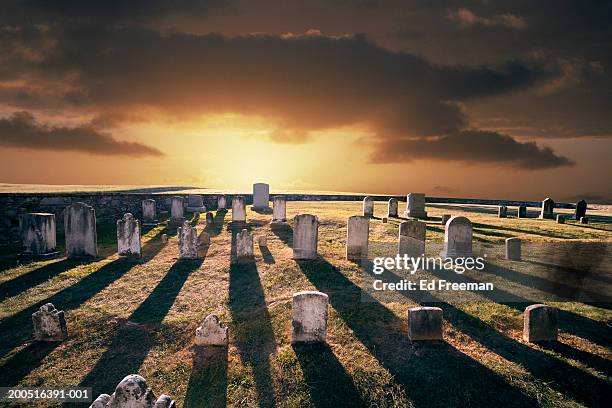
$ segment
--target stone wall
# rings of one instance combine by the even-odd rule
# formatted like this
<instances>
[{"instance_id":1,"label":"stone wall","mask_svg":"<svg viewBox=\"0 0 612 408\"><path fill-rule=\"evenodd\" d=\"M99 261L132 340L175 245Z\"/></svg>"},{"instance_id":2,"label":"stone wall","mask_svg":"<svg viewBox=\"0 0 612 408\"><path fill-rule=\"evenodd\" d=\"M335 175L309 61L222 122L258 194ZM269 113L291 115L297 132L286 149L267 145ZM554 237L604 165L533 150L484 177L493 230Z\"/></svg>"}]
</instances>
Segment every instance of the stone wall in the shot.
<instances>
[{"instance_id":1,"label":"stone wall","mask_svg":"<svg viewBox=\"0 0 612 408\"><path fill-rule=\"evenodd\" d=\"M119 193L99 192L101 193L48 194L38 193L0 193L0 245L19 241L18 232L18 218L20 214L31 212L46 212L55 214L58 232L63 231L63 209L73 202L83 202L95 208L97 223L114 223L127 212L131 212L139 219L142 215L141 201L150 198L155 200L158 214L165 211L169 211L171 197L177 195L187 198L187 194ZM447 203L515 206L522 205L538 207L542 204L537 202L473 199L426 197L426 203ZM282 194L290 201L362 201L365 195ZM216 209L218 194L202 194L204 204L207 208ZM386 201L392 197L405 202L405 196L370 196L376 201ZM573 204L556 203L556 208L574 208ZM252 204L252 194L240 194L244 196L247 204ZM229 203L233 195L226 194ZM271 201L275 194L271 194Z\"/></svg>"}]
</instances>

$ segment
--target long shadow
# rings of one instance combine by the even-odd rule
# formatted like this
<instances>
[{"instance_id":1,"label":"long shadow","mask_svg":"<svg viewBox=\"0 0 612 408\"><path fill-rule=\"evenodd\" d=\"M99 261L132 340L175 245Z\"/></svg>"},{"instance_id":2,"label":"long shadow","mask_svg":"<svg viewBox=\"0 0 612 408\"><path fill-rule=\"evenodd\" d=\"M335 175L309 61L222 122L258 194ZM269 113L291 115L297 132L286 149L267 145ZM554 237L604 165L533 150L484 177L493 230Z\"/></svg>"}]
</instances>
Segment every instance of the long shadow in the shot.
<instances>
[{"instance_id":1,"label":"long shadow","mask_svg":"<svg viewBox=\"0 0 612 408\"><path fill-rule=\"evenodd\" d=\"M532 374L560 392L566 394L583 401L590 406L607 406L612 395L612 386L606 381L593 376L557 358L547 355L504 335L477 318L448 303L439 300L435 302L424 302L425 305L437 306L443 309L444 319L465 334L500 356L523 366ZM386 282L399 282L401 278L387 270L383 275L377 275ZM414 294L412 291L402 291L398 293L413 301ZM560 321L564 320L563 314L560 314Z\"/></svg>"},{"instance_id":2,"label":"long shadow","mask_svg":"<svg viewBox=\"0 0 612 408\"><path fill-rule=\"evenodd\" d=\"M154 347L160 334L164 330L173 330L163 326L162 322L191 273L199 268L203 261L201 259L192 261L176 261L149 295L127 319L128 320L119 324L107 349L95 365L81 381L80 386L93 388L93 394L110 393L125 375L138 372L150 349Z\"/></svg>"},{"instance_id":3,"label":"long shadow","mask_svg":"<svg viewBox=\"0 0 612 408\"><path fill-rule=\"evenodd\" d=\"M606 375L612 374L612 361L594 354L575 348L563 343L557 342L541 342L538 346L557 353L565 357L579 361L590 367L594 368Z\"/></svg>"},{"instance_id":4,"label":"long shadow","mask_svg":"<svg viewBox=\"0 0 612 408\"><path fill-rule=\"evenodd\" d=\"M8 359L2 366L0 370L0 384L5 387L12 387L18 385L19 381L35 368L39 367L43 359L62 343L60 342L33 342L28 345Z\"/></svg>"},{"instance_id":5,"label":"long shadow","mask_svg":"<svg viewBox=\"0 0 612 408\"><path fill-rule=\"evenodd\" d=\"M214 217L214 220L212 224L206 224L204 231L211 235L211 236L215 236L219 235L222 231L226 214L228 212L221 212L217 211Z\"/></svg>"},{"instance_id":6,"label":"long shadow","mask_svg":"<svg viewBox=\"0 0 612 408\"><path fill-rule=\"evenodd\" d=\"M580 275L584 273L584 272L574 268L556 264L547 262L532 260L534 259L524 259L521 261L525 262L530 263L534 265L545 267L552 268L556 270L564 272L568 274L575 274ZM605 283L612 284L612 277L603 276L599 275L592 274L587 276L588 278L601 281Z\"/></svg>"},{"instance_id":7,"label":"long shadow","mask_svg":"<svg viewBox=\"0 0 612 408\"><path fill-rule=\"evenodd\" d=\"M70 269L79 264L79 262L67 259L63 259L58 261L47 263L26 273L16 277L13 279L0 283L0 301L16 295L30 288L48 280Z\"/></svg>"},{"instance_id":8,"label":"long shadow","mask_svg":"<svg viewBox=\"0 0 612 408\"><path fill-rule=\"evenodd\" d=\"M0 320L0 358L17 346L28 340L32 332L31 323L31 315L46 303L52 303L60 310L69 311L77 308L133 268L142 263L128 258L120 258L106 264L97 270L84 277L73 285L66 288L49 297L34 304L13 315ZM143 247L143 253L152 254L151 246L155 245L157 251L163 247L149 241Z\"/></svg>"},{"instance_id":9,"label":"long shadow","mask_svg":"<svg viewBox=\"0 0 612 408\"><path fill-rule=\"evenodd\" d=\"M230 265L229 288L229 303L233 324L232 330L235 334L235 344L245 364L250 363L252 368L258 401L258 406L267 407L276 405L269 362L269 356L276 350L276 343L269 313L267 307L263 290L255 262L243 263L237 263L232 261ZM235 244L236 236L232 233L232 260L235 260Z\"/></svg>"},{"instance_id":10,"label":"long shadow","mask_svg":"<svg viewBox=\"0 0 612 408\"><path fill-rule=\"evenodd\" d=\"M274 234L285 244L290 247L293 247L293 230L291 225L287 223L281 224L271 224L271 229Z\"/></svg>"},{"instance_id":11,"label":"long shadow","mask_svg":"<svg viewBox=\"0 0 612 408\"><path fill-rule=\"evenodd\" d=\"M415 345L409 341L403 330L405 323L382 304L372 298L366 301L367 295L336 268L324 259L313 261L297 261L298 265L304 274L318 290L328 294L332 305L360 341L369 351L393 376L395 381L403 386L408 396L416 407L431 407L468 406L489 407L496 404L518 407L529 407L538 405L536 400L526 395L506 382L503 377L492 371L474 359L466 355L444 342L433 345L419 345L422 353L418 356L409 352Z\"/></svg>"},{"instance_id":12,"label":"long shadow","mask_svg":"<svg viewBox=\"0 0 612 408\"><path fill-rule=\"evenodd\" d=\"M487 224L477 223L472 223L474 228L485 229L496 229L521 233L540 236L548 237L563 238L567 238L563 235L557 234L549 231L545 232L541 232L533 230L528 230L517 228L510 227L506 226L496 226ZM508 235L508 237L512 237L512 235Z\"/></svg>"},{"instance_id":13,"label":"long shadow","mask_svg":"<svg viewBox=\"0 0 612 408\"><path fill-rule=\"evenodd\" d=\"M292 347L297 357L304 375L311 399L315 407L320 408L332 408L345 406L348 407L365 407L366 405L363 400L351 377L346 371L327 344L293 344Z\"/></svg>"},{"instance_id":14,"label":"long shadow","mask_svg":"<svg viewBox=\"0 0 612 408\"><path fill-rule=\"evenodd\" d=\"M227 369L228 365L227 358L228 347L202 346L194 346L193 351L193 363L192 370L187 388L184 405L185 408L198 408L203 407L218 408L222 408L226 407L227 401Z\"/></svg>"},{"instance_id":15,"label":"long shadow","mask_svg":"<svg viewBox=\"0 0 612 408\"><path fill-rule=\"evenodd\" d=\"M274 264L275 260L271 252L267 246L265 246L259 245L260 251L261 251L264 262L268 264Z\"/></svg>"}]
</instances>

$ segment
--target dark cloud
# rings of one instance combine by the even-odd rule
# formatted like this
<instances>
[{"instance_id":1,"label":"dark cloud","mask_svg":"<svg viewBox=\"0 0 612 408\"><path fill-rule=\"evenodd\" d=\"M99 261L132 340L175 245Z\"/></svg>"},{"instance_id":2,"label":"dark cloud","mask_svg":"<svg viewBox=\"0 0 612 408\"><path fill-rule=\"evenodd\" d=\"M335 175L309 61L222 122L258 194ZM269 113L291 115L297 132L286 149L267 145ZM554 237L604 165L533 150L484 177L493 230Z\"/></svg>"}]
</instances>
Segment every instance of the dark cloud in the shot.
<instances>
[{"instance_id":1,"label":"dark cloud","mask_svg":"<svg viewBox=\"0 0 612 408\"><path fill-rule=\"evenodd\" d=\"M448 19L458 22L463 27L479 26L488 27L502 27L522 30L527 28L527 23L524 18L510 13L494 15L490 17L477 16L475 13L465 8L460 8L456 10L449 10L447 14Z\"/></svg>"},{"instance_id":2,"label":"dark cloud","mask_svg":"<svg viewBox=\"0 0 612 408\"><path fill-rule=\"evenodd\" d=\"M120 141L116 140L109 135L100 132L90 125L83 125L74 127L48 126L38 122L30 112L17 112L8 117L0 118L0 146L6 147L56 151L73 151L99 155L122 155L138 157L143 156L163 156L162 152L152 147L139 143Z\"/></svg>"},{"instance_id":3,"label":"dark cloud","mask_svg":"<svg viewBox=\"0 0 612 408\"><path fill-rule=\"evenodd\" d=\"M429 159L470 163L491 163L506 164L529 170L535 170L565 166L574 164L571 160L565 157L557 155L549 147L540 147L532 142L519 142L509 136L494 132L468 130L440 137L424 139L393 139L380 143L372 157L373 162L404 162L419 159Z\"/></svg>"}]
</instances>

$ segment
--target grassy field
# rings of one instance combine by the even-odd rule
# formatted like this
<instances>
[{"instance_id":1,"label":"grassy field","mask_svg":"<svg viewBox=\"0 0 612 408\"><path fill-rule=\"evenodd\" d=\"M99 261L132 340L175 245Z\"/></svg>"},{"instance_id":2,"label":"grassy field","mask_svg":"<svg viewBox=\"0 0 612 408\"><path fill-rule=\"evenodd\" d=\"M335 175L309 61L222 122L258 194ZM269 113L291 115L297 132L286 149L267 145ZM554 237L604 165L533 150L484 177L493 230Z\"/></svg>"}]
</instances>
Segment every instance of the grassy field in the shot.
<instances>
[{"instance_id":1,"label":"grassy field","mask_svg":"<svg viewBox=\"0 0 612 408\"><path fill-rule=\"evenodd\" d=\"M157 395L165 393L174 397L180 407L252 406L314 407L367 406L383 407L516 406L608 406L612 393L612 314L610 304L563 301L564 295L610 293L612 278L609 261L612 242L612 219L608 213L597 214L587 226L570 221L562 226L550 220L497 218L493 206L428 205L427 255L437 254L443 241L442 214L465 215L473 221L475 250L488 255L486 271L461 275L463 281L495 281L495 294L470 294L460 299L432 293L425 300L412 292L380 297L370 292L372 275L344 259L347 216L360 213L360 202L288 202L288 218L303 212L319 216L319 260L306 262L291 260L292 227L270 229L270 215L248 211L249 228L256 235L267 235L268 247L255 247L255 263L241 264L232 263L232 236L226 226L232 215L217 213L213 226L199 220L198 229L212 234L211 245L200 248L201 261L178 261L177 234L162 224L143 235L143 258L140 262L117 258L113 226L99 226L100 260L83 264L61 259L15 266L6 255L0 275L0 386L29 385L53 387L92 386L95 394L110 393L125 374L140 373ZM291 346L291 294L301 290L319 290L331 296L327 345ZM522 341L522 312L527 305L544 300L560 309L560 337L557 343L534 345ZM406 335L406 310L419 303L433 304L444 309L444 343L410 343ZM61 343L40 344L31 341L31 313L47 301L65 311L70 338ZM216 313L230 329L229 348L214 351L193 346L195 329L208 313ZM376 217L370 224L370 257L394 255L399 219L384 223ZM524 240L524 261L507 261L502 258L503 239L516 235ZM385 211L384 203L376 203L375 214L381 217ZM160 235L168 232L171 242L162 246ZM400 279L393 271L386 271L385 279ZM438 276L445 271L423 271L424 275Z\"/></svg>"}]
</instances>

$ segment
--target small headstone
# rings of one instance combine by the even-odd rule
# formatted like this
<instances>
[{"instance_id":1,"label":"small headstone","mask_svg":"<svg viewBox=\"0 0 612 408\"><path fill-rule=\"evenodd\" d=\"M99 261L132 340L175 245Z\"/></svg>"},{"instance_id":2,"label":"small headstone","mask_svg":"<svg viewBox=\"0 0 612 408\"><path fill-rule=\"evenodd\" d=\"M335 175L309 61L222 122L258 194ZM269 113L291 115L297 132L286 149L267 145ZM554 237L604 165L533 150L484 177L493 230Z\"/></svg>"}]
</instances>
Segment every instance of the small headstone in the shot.
<instances>
[{"instance_id":1,"label":"small headstone","mask_svg":"<svg viewBox=\"0 0 612 408\"><path fill-rule=\"evenodd\" d=\"M398 254L403 255L408 255L408 257L415 258L423 256L425 252L426 230L426 223L416 220L408 220L400 223L398 241Z\"/></svg>"},{"instance_id":2,"label":"small headstone","mask_svg":"<svg viewBox=\"0 0 612 408\"><path fill-rule=\"evenodd\" d=\"M207 212L206 215L206 223L207 225L211 225L214 224L214 216L212 212Z\"/></svg>"},{"instance_id":3,"label":"small headstone","mask_svg":"<svg viewBox=\"0 0 612 408\"><path fill-rule=\"evenodd\" d=\"M262 247L267 247L267 237L265 235L261 235L259 236L258 237L258 241L257 241L259 246Z\"/></svg>"},{"instance_id":4,"label":"small headstone","mask_svg":"<svg viewBox=\"0 0 612 408\"><path fill-rule=\"evenodd\" d=\"M210 245L211 239L211 238L210 234L206 232L202 232L199 238L199 243L200 245L205 246Z\"/></svg>"},{"instance_id":5,"label":"small headstone","mask_svg":"<svg viewBox=\"0 0 612 408\"><path fill-rule=\"evenodd\" d=\"M308 214L299 214L294 217L293 222L293 258L305 260L310 259L316 259L317 255L318 237L318 221L316 216Z\"/></svg>"},{"instance_id":6,"label":"small headstone","mask_svg":"<svg viewBox=\"0 0 612 408\"><path fill-rule=\"evenodd\" d=\"M583 224L588 224L589 220L588 217L581 217L580 219L580 223Z\"/></svg>"},{"instance_id":7,"label":"small headstone","mask_svg":"<svg viewBox=\"0 0 612 408\"><path fill-rule=\"evenodd\" d=\"M189 194L187 200L187 206L186 210L189 212L206 212L206 208L203 203L203 199L201 195L197 194Z\"/></svg>"},{"instance_id":8,"label":"small headstone","mask_svg":"<svg viewBox=\"0 0 612 408\"><path fill-rule=\"evenodd\" d=\"M265 183L254 183L253 186L253 209L258 210L269 210L269 185Z\"/></svg>"},{"instance_id":9,"label":"small headstone","mask_svg":"<svg viewBox=\"0 0 612 408\"><path fill-rule=\"evenodd\" d=\"M23 251L22 254L28 256L47 256L56 253L56 228L55 215L46 213L30 213L19 216L19 228Z\"/></svg>"},{"instance_id":10,"label":"small headstone","mask_svg":"<svg viewBox=\"0 0 612 408\"><path fill-rule=\"evenodd\" d=\"M184 211L184 199L179 196L175 196L171 198L171 212L170 217L169 224L174 226L178 226L182 225L185 220Z\"/></svg>"},{"instance_id":11,"label":"small headstone","mask_svg":"<svg viewBox=\"0 0 612 408\"><path fill-rule=\"evenodd\" d=\"M506 259L510 260L521 261L521 240L516 237L506 238L505 243L506 243L505 254Z\"/></svg>"},{"instance_id":12,"label":"small headstone","mask_svg":"<svg viewBox=\"0 0 612 408\"><path fill-rule=\"evenodd\" d=\"M581 218L586 216L587 206L587 202L584 200L580 200L580 201L576 203L575 208L574 218L575 220L579 220Z\"/></svg>"},{"instance_id":13,"label":"small headstone","mask_svg":"<svg viewBox=\"0 0 612 408\"><path fill-rule=\"evenodd\" d=\"M244 228L241 232L236 235L236 256L239 261L252 259L254 255L253 240L253 235L249 233L249 231Z\"/></svg>"},{"instance_id":14,"label":"small headstone","mask_svg":"<svg viewBox=\"0 0 612 408\"><path fill-rule=\"evenodd\" d=\"M156 215L156 204L155 200L151 199L146 199L142 201L143 225L147 226L152 225L157 225L158 221Z\"/></svg>"},{"instance_id":15,"label":"small headstone","mask_svg":"<svg viewBox=\"0 0 612 408\"><path fill-rule=\"evenodd\" d=\"M162 234L161 236L162 244L167 244L168 240L168 235L166 234Z\"/></svg>"},{"instance_id":16,"label":"small headstone","mask_svg":"<svg viewBox=\"0 0 612 408\"><path fill-rule=\"evenodd\" d=\"M381 223L388 223L388 217L382 217L381 221L383 222Z\"/></svg>"},{"instance_id":17,"label":"small headstone","mask_svg":"<svg viewBox=\"0 0 612 408\"><path fill-rule=\"evenodd\" d=\"M554 217L554 211L555 203L552 199L548 198L542 201L542 203L541 212L539 218L544 219L553 219Z\"/></svg>"},{"instance_id":18,"label":"small headstone","mask_svg":"<svg viewBox=\"0 0 612 408\"><path fill-rule=\"evenodd\" d=\"M371 197L367 196L363 199L363 216L366 217L373 217L374 213L374 205L373 200Z\"/></svg>"},{"instance_id":19,"label":"small headstone","mask_svg":"<svg viewBox=\"0 0 612 408\"><path fill-rule=\"evenodd\" d=\"M406 216L414 218L427 218L427 214L425 210L425 194L421 193L409 193L407 196L407 204L405 214Z\"/></svg>"},{"instance_id":20,"label":"small headstone","mask_svg":"<svg viewBox=\"0 0 612 408\"><path fill-rule=\"evenodd\" d=\"M442 332L443 312L441 308L435 307L416 307L408 309L408 338L412 341L442 340L443 336Z\"/></svg>"},{"instance_id":21,"label":"small headstone","mask_svg":"<svg viewBox=\"0 0 612 408\"><path fill-rule=\"evenodd\" d=\"M286 223L286 198L283 196L275 196L273 199L273 214L272 223Z\"/></svg>"},{"instance_id":22,"label":"small headstone","mask_svg":"<svg viewBox=\"0 0 612 408\"><path fill-rule=\"evenodd\" d=\"M398 200L394 198L390 198L388 201L388 208L387 217L389 218L398 217Z\"/></svg>"},{"instance_id":23,"label":"small headstone","mask_svg":"<svg viewBox=\"0 0 612 408\"><path fill-rule=\"evenodd\" d=\"M328 296L323 293L315 291L303 291L294 294L292 300L292 343L306 342L311 343L326 341L328 312Z\"/></svg>"},{"instance_id":24,"label":"small headstone","mask_svg":"<svg viewBox=\"0 0 612 408\"><path fill-rule=\"evenodd\" d=\"M246 213L245 200L244 196L234 196L232 199L232 223L237 226L243 226L246 222Z\"/></svg>"},{"instance_id":25,"label":"small headstone","mask_svg":"<svg viewBox=\"0 0 612 408\"><path fill-rule=\"evenodd\" d=\"M93 207L81 202L76 202L65 208L64 216L64 225L67 257L79 259L82 258L94 258L98 256L97 244L96 221L95 211Z\"/></svg>"},{"instance_id":26,"label":"small headstone","mask_svg":"<svg viewBox=\"0 0 612 408\"><path fill-rule=\"evenodd\" d=\"M452 216L447 222L445 226L444 248L440 255L442 257L455 258L472 257L472 224L468 218L460 216Z\"/></svg>"},{"instance_id":27,"label":"small headstone","mask_svg":"<svg viewBox=\"0 0 612 408\"><path fill-rule=\"evenodd\" d=\"M144 378L136 374L130 374L123 379L117 386L114 393L107 399L103 393L95 400L101 402L106 401L105 408L175 408L175 402L168 396L163 394L157 399L150 388L149 389ZM94 407L93 403L90 408Z\"/></svg>"},{"instance_id":28,"label":"small headstone","mask_svg":"<svg viewBox=\"0 0 612 408\"><path fill-rule=\"evenodd\" d=\"M131 213L126 213L122 218L116 222L117 231L118 255L120 256L141 257L141 237L140 222L136 219L135 219Z\"/></svg>"},{"instance_id":29,"label":"small headstone","mask_svg":"<svg viewBox=\"0 0 612 408\"><path fill-rule=\"evenodd\" d=\"M506 218L507 216L507 206L499 206L498 209L498 218Z\"/></svg>"},{"instance_id":30,"label":"small headstone","mask_svg":"<svg viewBox=\"0 0 612 408\"><path fill-rule=\"evenodd\" d=\"M179 259L189 260L190 259L197 259L198 257L197 251L198 247L198 241L197 230L195 226L191 226L190 221L184 221L182 226L178 230L178 239L179 255Z\"/></svg>"},{"instance_id":31,"label":"small headstone","mask_svg":"<svg viewBox=\"0 0 612 408\"><path fill-rule=\"evenodd\" d=\"M58 311L52 303L48 303L38 308L40 309L32 314L32 319L34 331L34 338L38 341L62 341L66 339L68 335L63 311Z\"/></svg>"},{"instance_id":32,"label":"small headstone","mask_svg":"<svg viewBox=\"0 0 612 408\"><path fill-rule=\"evenodd\" d=\"M559 224L564 224L565 222L565 216L561 214L558 214L556 217L556 222Z\"/></svg>"},{"instance_id":33,"label":"small headstone","mask_svg":"<svg viewBox=\"0 0 612 408\"><path fill-rule=\"evenodd\" d=\"M517 213L517 218L527 218L527 210L526 206L518 206Z\"/></svg>"},{"instance_id":34,"label":"small headstone","mask_svg":"<svg viewBox=\"0 0 612 408\"><path fill-rule=\"evenodd\" d=\"M557 340L558 332L558 314L557 309L543 304L536 304L528 306L525 310L524 315L523 339L528 342L549 341L553 341Z\"/></svg>"},{"instance_id":35,"label":"small headstone","mask_svg":"<svg viewBox=\"0 0 612 408\"><path fill-rule=\"evenodd\" d=\"M217 211L220 212L225 212L227 211L226 198L225 196L219 196L217 200Z\"/></svg>"},{"instance_id":36,"label":"small headstone","mask_svg":"<svg viewBox=\"0 0 612 408\"><path fill-rule=\"evenodd\" d=\"M365 216L352 216L348 218L347 227L346 254L346 259L352 261L366 260L368 256L369 223L369 218Z\"/></svg>"},{"instance_id":37,"label":"small headstone","mask_svg":"<svg viewBox=\"0 0 612 408\"><path fill-rule=\"evenodd\" d=\"M445 225L447 221L451 218L451 215L449 214L443 214L441 218L441 224L444 225Z\"/></svg>"},{"instance_id":38,"label":"small headstone","mask_svg":"<svg viewBox=\"0 0 612 408\"><path fill-rule=\"evenodd\" d=\"M218 316L214 314L209 314L204 320L201 325L196 329L195 344L202 346L227 346L228 342L228 328L222 325Z\"/></svg>"}]
</instances>

